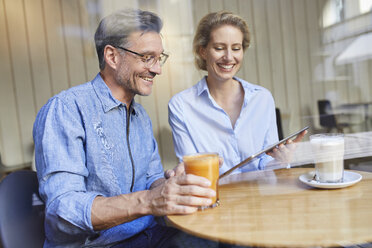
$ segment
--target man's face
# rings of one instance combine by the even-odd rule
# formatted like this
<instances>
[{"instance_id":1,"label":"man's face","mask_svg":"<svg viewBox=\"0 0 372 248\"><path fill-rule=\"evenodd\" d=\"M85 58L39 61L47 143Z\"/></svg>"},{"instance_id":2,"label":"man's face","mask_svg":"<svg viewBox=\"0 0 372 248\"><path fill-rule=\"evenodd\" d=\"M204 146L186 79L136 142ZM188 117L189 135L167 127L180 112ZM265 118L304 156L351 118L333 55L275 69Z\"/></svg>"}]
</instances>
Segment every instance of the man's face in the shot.
<instances>
[{"instance_id":1,"label":"man's face","mask_svg":"<svg viewBox=\"0 0 372 248\"><path fill-rule=\"evenodd\" d=\"M161 68L158 60L154 65L148 67L141 57L130 52L124 51L120 51L122 54L120 58L120 62L117 68L116 83L126 91L126 93L133 95L139 95L146 96L151 94L154 77L161 74ZM160 35L155 32L149 32L145 33L135 32L128 38L130 46L126 48L137 53L147 55L152 55L158 57L163 51L162 41Z\"/></svg>"}]
</instances>

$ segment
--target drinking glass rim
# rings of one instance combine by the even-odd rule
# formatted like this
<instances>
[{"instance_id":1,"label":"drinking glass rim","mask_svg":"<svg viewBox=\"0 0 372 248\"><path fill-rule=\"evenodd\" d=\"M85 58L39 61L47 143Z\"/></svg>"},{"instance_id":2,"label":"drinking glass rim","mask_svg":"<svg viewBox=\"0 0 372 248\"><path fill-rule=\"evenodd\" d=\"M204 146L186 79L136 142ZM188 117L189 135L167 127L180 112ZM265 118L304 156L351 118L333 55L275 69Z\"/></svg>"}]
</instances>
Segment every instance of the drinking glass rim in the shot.
<instances>
[{"instance_id":1,"label":"drinking glass rim","mask_svg":"<svg viewBox=\"0 0 372 248\"><path fill-rule=\"evenodd\" d=\"M196 157L200 156L204 157L206 155L212 156L216 156L219 157L219 154L216 152L198 152L200 153L195 153L184 155L182 158L183 162L185 159L186 158Z\"/></svg>"}]
</instances>

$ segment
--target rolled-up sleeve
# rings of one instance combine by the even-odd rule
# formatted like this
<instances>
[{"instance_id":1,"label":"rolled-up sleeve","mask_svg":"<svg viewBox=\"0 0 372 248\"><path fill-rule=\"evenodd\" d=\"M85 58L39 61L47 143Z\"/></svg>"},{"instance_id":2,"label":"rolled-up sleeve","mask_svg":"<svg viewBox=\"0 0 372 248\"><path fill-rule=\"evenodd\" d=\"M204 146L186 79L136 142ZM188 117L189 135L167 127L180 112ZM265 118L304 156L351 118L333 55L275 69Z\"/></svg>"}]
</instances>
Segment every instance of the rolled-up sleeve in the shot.
<instances>
[{"instance_id":1,"label":"rolled-up sleeve","mask_svg":"<svg viewBox=\"0 0 372 248\"><path fill-rule=\"evenodd\" d=\"M85 137L85 133L83 123L80 118L78 108L72 104L67 105L56 97L50 100L40 111L35 121L33 133L35 145L35 157L37 170L40 184L39 189L41 196L46 203L46 232L56 232L55 237L60 237L62 242L68 236L70 240L72 235L76 235L80 236L89 233L94 233L91 221L91 209L94 198L100 194L93 192L87 192L85 181L89 174L86 165L86 161L84 149Z\"/></svg>"}]
</instances>

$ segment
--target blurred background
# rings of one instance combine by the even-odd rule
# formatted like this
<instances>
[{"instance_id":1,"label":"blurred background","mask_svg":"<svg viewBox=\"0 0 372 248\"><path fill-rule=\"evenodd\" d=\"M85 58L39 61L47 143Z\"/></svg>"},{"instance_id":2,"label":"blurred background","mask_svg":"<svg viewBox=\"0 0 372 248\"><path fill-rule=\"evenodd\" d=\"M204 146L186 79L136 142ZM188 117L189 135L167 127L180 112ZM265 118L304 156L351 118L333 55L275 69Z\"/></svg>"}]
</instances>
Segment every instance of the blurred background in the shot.
<instances>
[{"instance_id":1,"label":"blurred background","mask_svg":"<svg viewBox=\"0 0 372 248\"><path fill-rule=\"evenodd\" d=\"M2 167L8 170L29 166L33 159L32 126L37 113L50 97L69 87L89 81L99 72L93 37L100 18L120 8L133 7L156 12L164 21L163 35L165 49L170 55L161 75L156 78L152 95L148 97L136 97L136 101L143 105L152 119L155 136L158 142L160 154L165 168L172 168L177 162L173 148L172 137L168 121L167 103L173 95L195 84L205 73L195 69L192 51L192 41L197 23L207 13L220 10L229 10L240 15L248 22L252 37L252 44L245 54L245 60L238 76L250 82L265 87L271 91L276 103L281 131L285 136L306 125L310 125L310 133L329 132L360 133L372 130L372 0L124 0L0 0L0 155Z\"/></svg>"}]
</instances>

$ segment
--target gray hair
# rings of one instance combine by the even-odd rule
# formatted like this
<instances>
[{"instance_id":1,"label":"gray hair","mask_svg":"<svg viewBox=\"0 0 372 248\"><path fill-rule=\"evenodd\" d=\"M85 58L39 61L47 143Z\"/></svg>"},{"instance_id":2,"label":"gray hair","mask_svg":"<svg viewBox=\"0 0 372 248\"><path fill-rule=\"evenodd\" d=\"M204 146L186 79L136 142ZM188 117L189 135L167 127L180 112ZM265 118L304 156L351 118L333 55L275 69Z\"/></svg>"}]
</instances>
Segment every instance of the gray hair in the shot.
<instances>
[{"instance_id":1,"label":"gray hair","mask_svg":"<svg viewBox=\"0 0 372 248\"><path fill-rule=\"evenodd\" d=\"M200 55L200 47L206 48L210 40L210 35L213 30L223 25L230 25L236 27L241 30L243 35L243 39L242 43L243 51L250 46L250 35L247 23L244 19L237 15L227 11L220 11L207 14L201 19L197 27L196 33L194 37L193 44L193 50L195 58L195 64L197 68L202 70L206 70L206 62Z\"/></svg>"},{"instance_id":2,"label":"gray hair","mask_svg":"<svg viewBox=\"0 0 372 248\"><path fill-rule=\"evenodd\" d=\"M145 33L147 32L154 31L160 33L161 29L163 25L162 20L154 13L147 11L143 11L139 9L124 9L115 12L109 15L102 19L98 26L94 36L96 48L97 53L99 62L99 67L102 71L105 67L104 52L104 48L108 45L117 46L121 46L125 47L128 43L128 38L131 33L138 31Z\"/></svg>"}]
</instances>

